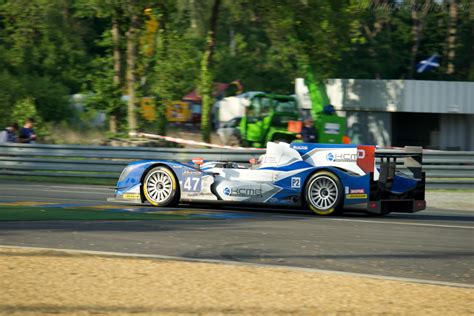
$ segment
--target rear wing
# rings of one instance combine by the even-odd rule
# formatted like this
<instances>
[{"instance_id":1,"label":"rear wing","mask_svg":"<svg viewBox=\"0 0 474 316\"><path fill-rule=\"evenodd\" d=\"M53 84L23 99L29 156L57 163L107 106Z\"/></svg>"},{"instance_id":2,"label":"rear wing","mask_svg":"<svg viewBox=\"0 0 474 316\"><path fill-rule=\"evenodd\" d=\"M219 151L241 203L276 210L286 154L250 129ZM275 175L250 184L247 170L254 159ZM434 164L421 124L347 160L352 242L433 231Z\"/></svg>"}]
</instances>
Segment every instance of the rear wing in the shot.
<instances>
[{"instance_id":1,"label":"rear wing","mask_svg":"<svg viewBox=\"0 0 474 316\"><path fill-rule=\"evenodd\" d=\"M375 153L375 157L378 158L380 166L380 175L379 179L383 182L387 179L393 178L396 168L398 162L403 159L403 163L404 167L411 171L415 179L422 179L423 175L422 168L423 155L423 151L422 147L408 146L403 147L405 148L397 149L377 149Z\"/></svg>"},{"instance_id":2,"label":"rear wing","mask_svg":"<svg viewBox=\"0 0 474 316\"><path fill-rule=\"evenodd\" d=\"M383 149L377 148L375 152L376 161L379 166L379 175L378 180L371 178L370 193L369 212L381 214L386 214L392 212L416 212L426 208L425 193L425 173L422 169L423 153L422 147L407 146L403 148L393 149ZM403 174L410 176L404 172L396 175L397 167L412 173L412 177L415 182L409 180L405 182ZM407 190L400 192L400 182L405 184ZM394 191L394 180L398 177L398 185L395 184L396 189Z\"/></svg>"}]
</instances>

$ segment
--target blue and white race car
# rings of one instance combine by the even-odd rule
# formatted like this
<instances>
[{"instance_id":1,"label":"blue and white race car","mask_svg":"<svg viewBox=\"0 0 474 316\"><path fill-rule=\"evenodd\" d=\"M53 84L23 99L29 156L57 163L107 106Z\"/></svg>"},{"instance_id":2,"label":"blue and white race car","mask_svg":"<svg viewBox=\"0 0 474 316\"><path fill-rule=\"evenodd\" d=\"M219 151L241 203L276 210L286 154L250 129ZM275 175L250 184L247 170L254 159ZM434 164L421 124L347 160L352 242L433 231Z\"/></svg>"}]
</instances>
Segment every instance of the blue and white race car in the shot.
<instances>
[{"instance_id":1,"label":"blue and white race car","mask_svg":"<svg viewBox=\"0 0 474 316\"><path fill-rule=\"evenodd\" d=\"M265 153L258 161L249 167L233 162L197 161L186 163L164 160L144 160L129 164L123 171L117 183L114 201L137 203L149 203L155 206L172 206L181 203L205 202L230 203L239 205L250 204L262 204L270 206L285 206L295 208L307 208L319 215L333 215L348 209L361 209L374 214L384 215L393 212L417 212L426 208L425 196L425 175L422 171L422 149L417 147L406 147L402 150L376 150L375 146L368 146L302 143L277 143L269 142ZM396 159L403 159L405 167L409 174L398 171Z\"/></svg>"}]
</instances>

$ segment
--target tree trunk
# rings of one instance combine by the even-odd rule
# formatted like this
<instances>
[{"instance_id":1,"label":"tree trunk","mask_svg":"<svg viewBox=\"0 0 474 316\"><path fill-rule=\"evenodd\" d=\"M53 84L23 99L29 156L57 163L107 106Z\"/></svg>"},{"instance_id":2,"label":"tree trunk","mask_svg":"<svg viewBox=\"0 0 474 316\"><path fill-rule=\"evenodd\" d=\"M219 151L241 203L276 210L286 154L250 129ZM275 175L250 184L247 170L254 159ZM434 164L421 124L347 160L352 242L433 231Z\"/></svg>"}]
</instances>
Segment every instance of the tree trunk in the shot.
<instances>
[{"instance_id":1,"label":"tree trunk","mask_svg":"<svg viewBox=\"0 0 474 316\"><path fill-rule=\"evenodd\" d=\"M229 46L230 56L235 56L236 54L236 44L235 33L233 29L233 27L229 32Z\"/></svg>"},{"instance_id":2,"label":"tree trunk","mask_svg":"<svg viewBox=\"0 0 474 316\"><path fill-rule=\"evenodd\" d=\"M457 22L457 18L458 12L456 0L450 0L449 11L448 37L448 44L447 63L447 67L446 74L451 75L455 73L455 69L454 63L456 55L456 38L457 28L456 26Z\"/></svg>"},{"instance_id":3,"label":"tree trunk","mask_svg":"<svg viewBox=\"0 0 474 316\"><path fill-rule=\"evenodd\" d=\"M411 52L411 57L409 78L412 79L416 68L416 61L420 45L423 35L424 20L428 12L430 5L430 0L426 0L421 13L418 13L418 5L417 0L412 0L411 2L412 10L411 8L412 26L412 32L414 41Z\"/></svg>"},{"instance_id":4,"label":"tree trunk","mask_svg":"<svg viewBox=\"0 0 474 316\"><path fill-rule=\"evenodd\" d=\"M113 84L115 88L120 88L122 82L121 77L121 59L122 59L120 47L120 33L118 20L115 16L112 19L112 29L111 29L113 45L113 65L114 69ZM109 129L111 133L117 133L117 119L116 115L113 110L109 115Z\"/></svg>"},{"instance_id":5,"label":"tree trunk","mask_svg":"<svg viewBox=\"0 0 474 316\"><path fill-rule=\"evenodd\" d=\"M211 121L212 93L212 77L209 69L212 62L213 53L216 41L217 23L220 4L220 0L214 0L214 1L210 23L210 28L207 39L207 46L202 58L201 64L200 93L202 97L201 126L201 131L203 142L211 142Z\"/></svg>"},{"instance_id":6,"label":"tree trunk","mask_svg":"<svg viewBox=\"0 0 474 316\"><path fill-rule=\"evenodd\" d=\"M190 24L192 31L195 35L198 34L197 15L196 9L196 5L195 0L189 0L190 19Z\"/></svg>"},{"instance_id":7,"label":"tree trunk","mask_svg":"<svg viewBox=\"0 0 474 316\"><path fill-rule=\"evenodd\" d=\"M128 126L129 132L136 132L137 126L136 110L135 107L136 102L135 98L136 78L137 45L137 38L139 19L138 15L132 14L131 20L129 28L126 35L127 39L127 75L126 75L128 95Z\"/></svg>"}]
</instances>

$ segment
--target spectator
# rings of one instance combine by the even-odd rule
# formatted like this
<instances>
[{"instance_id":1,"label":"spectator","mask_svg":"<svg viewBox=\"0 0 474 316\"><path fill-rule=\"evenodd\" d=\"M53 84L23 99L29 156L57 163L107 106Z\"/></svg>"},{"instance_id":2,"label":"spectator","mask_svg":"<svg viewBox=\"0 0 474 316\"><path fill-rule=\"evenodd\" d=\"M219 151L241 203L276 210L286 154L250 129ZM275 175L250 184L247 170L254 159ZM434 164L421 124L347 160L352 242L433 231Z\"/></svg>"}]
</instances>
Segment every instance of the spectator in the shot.
<instances>
[{"instance_id":1,"label":"spectator","mask_svg":"<svg viewBox=\"0 0 474 316\"><path fill-rule=\"evenodd\" d=\"M17 137L16 133L17 133L19 127L17 123L12 123L11 125L7 127L2 131L0 133L0 143L14 143L17 141Z\"/></svg>"},{"instance_id":2,"label":"spectator","mask_svg":"<svg viewBox=\"0 0 474 316\"><path fill-rule=\"evenodd\" d=\"M301 130L301 137L304 143L314 143L318 142L319 136L318 138L318 133L315 127L311 118L305 120L303 126Z\"/></svg>"},{"instance_id":3,"label":"spectator","mask_svg":"<svg viewBox=\"0 0 474 316\"><path fill-rule=\"evenodd\" d=\"M32 118L28 118L25 122L25 123L22 129L21 127L19 138L21 143L34 143L36 140L36 135L33 129L34 120Z\"/></svg>"}]
</instances>

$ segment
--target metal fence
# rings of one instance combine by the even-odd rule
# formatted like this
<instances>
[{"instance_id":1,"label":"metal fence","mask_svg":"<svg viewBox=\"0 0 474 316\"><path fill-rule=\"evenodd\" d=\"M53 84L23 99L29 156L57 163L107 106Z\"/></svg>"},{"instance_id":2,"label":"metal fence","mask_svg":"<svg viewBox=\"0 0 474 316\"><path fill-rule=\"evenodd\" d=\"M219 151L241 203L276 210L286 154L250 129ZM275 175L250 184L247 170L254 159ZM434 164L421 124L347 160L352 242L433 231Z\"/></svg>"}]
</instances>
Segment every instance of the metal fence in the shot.
<instances>
[{"instance_id":1,"label":"metal fence","mask_svg":"<svg viewBox=\"0 0 474 316\"><path fill-rule=\"evenodd\" d=\"M24 144L0 144L0 175L9 175L13 177L28 176L99 178L117 179L125 166L132 161L144 159L159 159L183 161L188 161L196 157L201 157L207 160L245 162L251 158L260 156L265 151L255 150L188 149L166 148L140 147L120 147L98 146ZM423 168L427 175L427 188L456 189L474 189L474 152L424 151Z\"/></svg>"}]
</instances>

